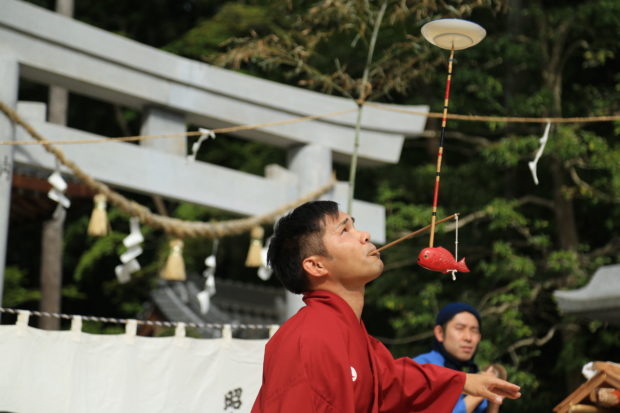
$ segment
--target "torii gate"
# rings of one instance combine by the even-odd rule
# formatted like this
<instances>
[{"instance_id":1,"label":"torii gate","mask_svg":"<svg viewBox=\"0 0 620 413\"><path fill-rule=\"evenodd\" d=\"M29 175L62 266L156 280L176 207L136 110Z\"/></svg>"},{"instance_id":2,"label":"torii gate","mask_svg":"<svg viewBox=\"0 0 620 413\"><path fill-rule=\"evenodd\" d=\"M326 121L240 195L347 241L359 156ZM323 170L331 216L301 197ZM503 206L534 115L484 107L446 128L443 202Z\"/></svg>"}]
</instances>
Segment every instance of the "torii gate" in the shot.
<instances>
[{"instance_id":1,"label":"torii gate","mask_svg":"<svg viewBox=\"0 0 620 413\"><path fill-rule=\"evenodd\" d=\"M144 117L141 135L149 135L185 132L188 123L211 129L230 126L271 122L355 108L355 102L277 83L200 63L152 48L19 0L2 0L0 19L0 100L14 108L48 140L74 140L103 137L46 122L44 103L16 103L19 78L64 87L75 93L142 110ZM288 169L274 164L266 168L266 175L262 177L201 162L187 163L186 158L186 139L159 139L142 141L140 146L117 142L92 145L66 145L62 148L66 155L96 179L119 188L212 207L245 215L255 215L267 213L330 181L333 161L347 162L353 153L355 112L346 115L236 132L236 136L282 147L288 150ZM423 131L426 119L422 116L367 107L364 111L358 154L360 164L398 163L405 135L417 135ZM12 171L13 162L53 171L56 160L39 146L6 146L0 146L0 306L4 272ZM377 243L385 243L385 210L381 205L355 200L351 209L361 227L370 232ZM21 128L15 129L5 116L0 116L0 140L31 140ZM325 197L346 205L349 184L340 181ZM401 109L426 113L428 106L393 106Z\"/></svg>"}]
</instances>

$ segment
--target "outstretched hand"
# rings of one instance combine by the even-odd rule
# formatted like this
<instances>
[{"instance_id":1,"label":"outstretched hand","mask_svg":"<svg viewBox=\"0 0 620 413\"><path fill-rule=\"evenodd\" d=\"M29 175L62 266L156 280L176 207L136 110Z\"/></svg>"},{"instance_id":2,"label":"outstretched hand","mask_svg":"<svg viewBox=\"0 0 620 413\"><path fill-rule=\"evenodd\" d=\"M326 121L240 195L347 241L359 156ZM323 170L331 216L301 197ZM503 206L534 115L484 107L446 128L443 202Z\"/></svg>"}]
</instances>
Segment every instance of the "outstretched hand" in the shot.
<instances>
[{"instance_id":1,"label":"outstretched hand","mask_svg":"<svg viewBox=\"0 0 620 413\"><path fill-rule=\"evenodd\" d=\"M507 381L498 378L493 375L487 374L466 374L466 380L463 392L472 396L483 397L494 403L501 404L504 398L516 399L521 397L520 387Z\"/></svg>"}]
</instances>

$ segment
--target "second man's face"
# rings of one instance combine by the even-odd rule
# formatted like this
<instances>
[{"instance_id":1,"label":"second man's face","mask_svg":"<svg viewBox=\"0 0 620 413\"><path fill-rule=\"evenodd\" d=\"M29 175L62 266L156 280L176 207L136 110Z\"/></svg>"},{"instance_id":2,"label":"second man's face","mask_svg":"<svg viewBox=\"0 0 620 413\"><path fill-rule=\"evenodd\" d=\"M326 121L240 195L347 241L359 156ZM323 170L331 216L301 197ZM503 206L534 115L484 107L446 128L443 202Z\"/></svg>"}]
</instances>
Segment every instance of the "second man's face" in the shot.
<instances>
[{"instance_id":1,"label":"second man's face","mask_svg":"<svg viewBox=\"0 0 620 413\"><path fill-rule=\"evenodd\" d=\"M442 340L438 340L443 343L443 345L446 351L459 361L469 361L474 355L481 338L478 320L474 315L468 312L462 312L455 315L446 325L442 335Z\"/></svg>"}]
</instances>

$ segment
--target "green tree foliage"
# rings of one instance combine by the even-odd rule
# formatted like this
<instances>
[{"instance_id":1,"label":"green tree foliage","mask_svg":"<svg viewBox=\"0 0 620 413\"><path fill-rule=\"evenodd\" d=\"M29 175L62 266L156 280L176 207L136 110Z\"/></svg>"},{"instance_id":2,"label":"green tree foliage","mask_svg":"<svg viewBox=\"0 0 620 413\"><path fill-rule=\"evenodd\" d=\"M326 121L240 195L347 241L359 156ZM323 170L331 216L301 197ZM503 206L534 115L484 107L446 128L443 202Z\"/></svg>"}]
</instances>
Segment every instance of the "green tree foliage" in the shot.
<instances>
[{"instance_id":1,"label":"green tree foliage","mask_svg":"<svg viewBox=\"0 0 620 413\"><path fill-rule=\"evenodd\" d=\"M365 1L334 0L322 2L307 1L289 2L231 2L221 7L216 15L189 31L180 39L168 46L169 50L212 63L249 71L265 76L274 77L312 89L357 98L364 69L371 35L380 4ZM409 90L411 80L426 77L441 63L440 55L425 42L419 33L419 22L442 14L448 17L463 15L484 4L495 9L500 8L502 2L474 0L464 1L452 6L443 2L406 2L390 0L381 30L382 34L378 40L376 59L370 68L370 84L364 89L364 97L372 99L391 94L401 95ZM222 41L226 34L229 38Z\"/></svg>"},{"instance_id":2,"label":"green tree foliage","mask_svg":"<svg viewBox=\"0 0 620 413\"><path fill-rule=\"evenodd\" d=\"M4 288L6 292L3 297L3 305L9 308L19 308L30 302L40 300L40 291L25 287L25 279L27 276L22 269L16 266L10 266L5 268L4 277Z\"/></svg>"}]
</instances>

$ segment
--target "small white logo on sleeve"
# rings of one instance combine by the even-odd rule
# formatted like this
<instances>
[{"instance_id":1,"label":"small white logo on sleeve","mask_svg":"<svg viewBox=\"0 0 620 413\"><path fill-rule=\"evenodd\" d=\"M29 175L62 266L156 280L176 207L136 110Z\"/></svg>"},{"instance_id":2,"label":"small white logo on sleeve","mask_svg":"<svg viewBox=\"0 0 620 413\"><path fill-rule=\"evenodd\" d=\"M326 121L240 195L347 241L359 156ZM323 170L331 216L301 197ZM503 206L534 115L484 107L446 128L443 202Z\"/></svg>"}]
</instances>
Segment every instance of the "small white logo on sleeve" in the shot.
<instances>
[{"instance_id":1,"label":"small white logo on sleeve","mask_svg":"<svg viewBox=\"0 0 620 413\"><path fill-rule=\"evenodd\" d=\"M351 366L352 381L355 382L357 379L358 378L357 373L353 366Z\"/></svg>"}]
</instances>

